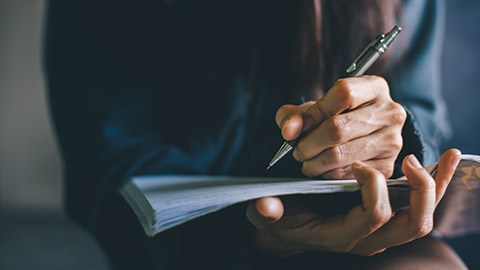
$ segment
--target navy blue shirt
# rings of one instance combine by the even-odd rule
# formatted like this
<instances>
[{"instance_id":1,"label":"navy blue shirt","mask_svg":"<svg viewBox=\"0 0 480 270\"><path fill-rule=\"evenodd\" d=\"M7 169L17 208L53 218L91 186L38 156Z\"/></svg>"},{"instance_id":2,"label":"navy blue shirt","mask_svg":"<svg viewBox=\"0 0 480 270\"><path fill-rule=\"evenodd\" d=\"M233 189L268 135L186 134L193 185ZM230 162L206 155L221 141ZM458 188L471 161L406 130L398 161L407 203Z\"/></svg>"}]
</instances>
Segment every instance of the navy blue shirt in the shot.
<instances>
[{"instance_id":1,"label":"navy blue shirt","mask_svg":"<svg viewBox=\"0 0 480 270\"><path fill-rule=\"evenodd\" d=\"M244 4L225 1L137 1L133 4L129 1L96 2L76 1L50 1L46 50L46 62L50 103L64 161L67 212L78 222L93 231L99 231L105 216L121 200L116 197L118 187L133 175L150 174L195 174L264 176L266 165L283 141L274 119L277 108L286 103L300 103L300 97L292 97L281 56L289 52L288 41L291 37L295 11L286 4L278 6L280 18L269 18L264 26L254 24L255 14ZM404 106L409 116L403 130L404 146L398 160L413 152L427 165L438 159L438 149L449 133L445 106L440 94L439 83L439 57L441 45L443 16L440 1L432 0L404 1L403 17L398 20L404 30L395 43L393 55L385 74L378 74L386 78L390 85L392 98ZM300 176L301 164L288 157L272 169L268 176ZM271 40L271 46L260 47L251 46L259 39Z\"/></svg>"}]
</instances>

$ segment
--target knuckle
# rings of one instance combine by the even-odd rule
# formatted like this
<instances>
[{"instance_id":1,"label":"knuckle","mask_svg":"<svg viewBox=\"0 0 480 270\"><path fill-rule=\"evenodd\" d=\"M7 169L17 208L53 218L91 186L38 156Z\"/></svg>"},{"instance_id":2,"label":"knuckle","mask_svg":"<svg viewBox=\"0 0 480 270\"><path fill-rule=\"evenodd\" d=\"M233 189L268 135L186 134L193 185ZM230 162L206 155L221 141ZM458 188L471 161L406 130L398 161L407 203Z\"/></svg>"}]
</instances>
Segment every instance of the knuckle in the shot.
<instances>
[{"instance_id":1,"label":"knuckle","mask_svg":"<svg viewBox=\"0 0 480 270\"><path fill-rule=\"evenodd\" d=\"M386 162L384 163L380 166L375 169L379 171L379 175L383 175L381 176L387 179L391 177L393 175L394 171L394 166L395 166L393 161L391 162Z\"/></svg>"},{"instance_id":2,"label":"knuckle","mask_svg":"<svg viewBox=\"0 0 480 270\"><path fill-rule=\"evenodd\" d=\"M330 141L334 144L339 144L343 142L350 129L350 127L348 123L340 116L334 116L328 119L327 122L327 128L328 134Z\"/></svg>"},{"instance_id":3,"label":"knuckle","mask_svg":"<svg viewBox=\"0 0 480 270\"><path fill-rule=\"evenodd\" d=\"M339 100L348 106L348 105L352 104L353 99L352 90L352 86L349 80L347 79L340 79L336 81L335 85L336 93L338 96Z\"/></svg>"},{"instance_id":4,"label":"knuckle","mask_svg":"<svg viewBox=\"0 0 480 270\"><path fill-rule=\"evenodd\" d=\"M375 225L380 225L384 224L389 221L392 215L392 211L389 205L383 203L381 204L380 204L371 211L369 213L369 217L368 217L371 223Z\"/></svg>"},{"instance_id":5,"label":"knuckle","mask_svg":"<svg viewBox=\"0 0 480 270\"><path fill-rule=\"evenodd\" d=\"M388 145L384 152L388 154L388 156L395 155L400 151L403 146L403 139L400 132L397 132L397 129L390 129L390 131L386 134L385 135L386 145Z\"/></svg>"},{"instance_id":6,"label":"knuckle","mask_svg":"<svg viewBox=\"0 0 480 270\"><path fill-rule=\"evenodd\" d=\"M374 75L368 75L370 76L366 76L369 80L370 78L370 87L371 87L377 91L378 91L381 97L386 98L390 98L390 89L387 81L383 77Z\"/></svg>"},{"instance_id":7,"label":"knuckle","mask_svg":"<svg viewBox=\"0 0 480 270\"><path fill-rule=\"evenodd\" d=\"M340 89L338 90L343 89L350 89L351 87L351 83L350 85L349 79L342 78L344 79L338 79L335 83L335 88Z\"/></svg>"},{"instance_id":8,"label":"knuckle","mask_svg":"<svg viewBox=\"0 0 480 270\"><path fill-rule=\"evenodd\" d=\"M341 147L342 146L335 146L327 150L327 159L326 161L328 165L335 165L333 166L340 164L343 158L343 153Z\"/></svg>"},{"instance_id":9,"label":"knuckle","mask_svg":"<svg viewBox=\"0 0 480 270\"><path fill-rule=\"evenodd\" d=\"M402 134L395 134L394 138L391 140L392 144L392 148L397 151L394 152L398 153L403 146L403 139L401 135Z\"/></svg>"},{"instance_id":10,"label":"knuckle","mask_svg":"<svg viewBox=\"0 0 480 270\"><path fill-rule=\"evenodd\" d=\"M394 163L392 162L388 162L388 163L383 166L382 166L376 169L378 170L383 174L385 178L389 178L393 175L394 169Z\"/></svg>"},{"instance_id":11,"label":"knuckle","mask_svg":"<svg viewBox=\"0 0 480 270\"><path fill-rule=\"evenodd\" d=\"M384 78L380 76L372 76L374 79L375 83L375 87L382 90L387 92L388 94L389 92L389 87L388 83L385 78Z\"/></svg>"},{"instance_id":12,"label":"knuckle","mask_svg":"<svg viewBox=\"0 0 480 270\"><path fill-rule=\"evenodd\" d=\"M407 115L406 111L404 107L398 103L394 102L392 102L392 121L393 123L402 124L406 121Z\"/></svg>"}]
</instances>

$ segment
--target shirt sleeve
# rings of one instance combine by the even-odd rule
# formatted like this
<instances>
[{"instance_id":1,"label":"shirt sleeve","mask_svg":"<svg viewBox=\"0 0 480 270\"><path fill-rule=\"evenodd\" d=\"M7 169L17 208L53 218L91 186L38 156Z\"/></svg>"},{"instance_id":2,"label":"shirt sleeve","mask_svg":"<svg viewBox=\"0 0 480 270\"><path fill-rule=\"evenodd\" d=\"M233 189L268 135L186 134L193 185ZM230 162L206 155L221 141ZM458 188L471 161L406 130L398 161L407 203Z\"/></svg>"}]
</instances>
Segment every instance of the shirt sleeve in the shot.
<instances>
[{"instance_id":1,"label":"shirt sleeve","mask_svg":"<svg viewBox=\"0 0 480 270\"><path fill-rule=\"evenodd\" d=\"M444 11L443 1L439 0L414 1L407 0L404 4L402 16L399 23L404 28L394 49L398 52L393 55L394 63L388 72L387 79L390 83L392 98L406 109L408 117L402 132L404 142L404 146L397 160L396 171L397 177L401 172L400 162L406 155L414 153L426 166L438 161L440 147L450 137L451 133L446 106L440 91L440 57L443 37Z\"/></svg>"}]
</instances>

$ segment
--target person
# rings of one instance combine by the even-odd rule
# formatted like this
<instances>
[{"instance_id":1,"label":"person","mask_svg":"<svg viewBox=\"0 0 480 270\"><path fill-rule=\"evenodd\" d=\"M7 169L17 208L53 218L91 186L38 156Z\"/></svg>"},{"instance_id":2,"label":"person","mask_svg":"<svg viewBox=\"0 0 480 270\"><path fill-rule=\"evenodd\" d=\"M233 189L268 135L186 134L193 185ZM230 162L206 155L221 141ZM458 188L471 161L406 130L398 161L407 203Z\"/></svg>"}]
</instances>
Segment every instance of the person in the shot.
<instances>
[{"instance_id":1,"label":"person","mask_svg":"<svg viewBox=\"0 0 480 270\"><path fill-rule=\"evenodd\" d=\"M236 269L302 266L354 264L392 268L419 261L425 266L463 267L462 261L441 241L428 236L397 248L390 248L424 236L432 229L434 210L442 196L459 159L459 152L453 149L442 156L438 175L433 180L421 166L437 161L439 146L449 133L445 107L438 88L438 57L441 40L442 5L438 0L372 1L322 0L288 1L152 1L53 1L49 1L46 43L46 64L50 103L59 141L64 158L67 212L72 218L92 233L107 254L112 266L119 269ZM185 174L290 177L356 178L362 187L362 203L343 215L323 216L304 198L262 198L255 202L237 205L177 227L151 238L145 236L134 214L118 193L118 188L135 174ZM377 34L385 32L399 21L404 31L390 50L368 73L378 75L336 80L355 55ZM390 208L384 178L401 176L402 169L413 188L409 211L394 213ZM265 166L284 139L293 139L309 130L293 153L266 173Z\"/></svg>"}]
</instances>

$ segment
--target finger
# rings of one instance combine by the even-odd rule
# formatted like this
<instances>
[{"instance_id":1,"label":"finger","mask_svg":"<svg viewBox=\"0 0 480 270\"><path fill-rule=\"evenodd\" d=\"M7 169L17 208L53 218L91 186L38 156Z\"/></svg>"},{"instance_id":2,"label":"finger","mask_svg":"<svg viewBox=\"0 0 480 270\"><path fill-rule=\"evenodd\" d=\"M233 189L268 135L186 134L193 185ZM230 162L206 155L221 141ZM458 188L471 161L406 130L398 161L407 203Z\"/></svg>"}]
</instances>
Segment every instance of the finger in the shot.
<instances>
[{"instance_id":1,"label":"finger","mask_svg":"<svg viewBox=\"0 0 480 270\"><path fill-rule=\"evenodd\" d=\"M450 149L443 154L440 158L438 165L438 169L434 179L436 183L436 204L437 206L445 192L447 187L451 180L454 174L458 164L461 158L461 152L456 149Z\"/></svg>"},{"instance_id":2,"label":"finger","mask_svg":"<svg viewBox=\"0 0 480 270\"><path fill-rule=\"evenodd\" d=\"M274 223L280 219L283 215L284 211L283 203L281 201L278 197L265 197L259 199L255 201L250 202L247 208L247 217L250 222L259 229L263 229L270 224Z\"/></svg>"},{"instance_id":3,"label":"finger","mask_svg":"<svg viewBox=\"0 0 480 270\"><path fill-rule=\"evenodd\" d=\"M302 211L295 213L290 217L283 217L279 220L273 223L272 221L280 216L279 214L273 215L275 219L265 219L266 213L260 214L262 212L261 207L256 207L255 203L251 203L247 211L247 215L250 221L259 229L287 240L306 250L329 250L345 252L349 250L361 239L365 237L374 231L387 221L391 216L391 211L385 179L379 172L372 168L367 167L360 162L355 166L359 167L356 174L359 183L361 187L361 192L363 200L363 204L355 207L347 214L343 216L339 216L326 219L320 219L313 213L308 212L304 213ZM296 220L288 220L293 218Z\"/></svg>"},{"instance_id":4,"label":"finger","mask_svg":"<svg viewBox=\"0 0 480 270\"><path fill-rule=\"evenodd\" d=\"M355 139L346 143L326 149L315 157L311 158L314 154L307 148L303 150L304 145L299 144L294 151L293 155L295 159L301 162L303 161L302 172L309 177L314 177L325 173L332 170L339 169L352 164L354 160L360 160L362 161L374 159L379 159L396 158L401 149L403 142L399 132L395 132L385 128L383 131L379 131L367 136ZM301 153L302 150L307 152Z\"/></svg>"},{"instance_id":5,"label":"finger","mask_svg":"<svg viewBox=\"0 0 480 270\"><path fill-rule=\"evenodd\" d=\"M332 88L328 91L326 95L319 100L306 111L305 115L311 117L316 125L322 122L330 116L339 114L348 109L351 110L356 108L366 103L371 103L382 98L390 98L388 85L383 78L376 76L364 76L353 78L341 79L336 82Z\"/></svg>"},{"instance_id":6,"label":"finger","mask_svg":"<svg viewBox=\"0 0 480 270\"><path fill-rule=\"evenodd\" d=\"M435 201L436 197L435 190L436 192L435 182L428 172L424 169L418 160L414 155L409 155L403 160L402 169L412 189L410 195L410 209L408 213L410 219L414 224L418 224L420 226L430 226L433 221L433 214L435 206Z\"/></svg>"},{"instance_id":7,"label":"finger","mask_svg":"<svg viewBox=\"0 0 480 270\"><path fill-rule=\"evenodd\" d=\"M355 176L361 188L362 204L355 207L344 217L344 221L342 223L343 227L341 231L343 235L336 235L333 237L341 237L336 240L344 238L356 241L366 237L375 231L388 221L391 217L392 213L389 200L387 187L385 178L381 173L361 162L356 161L352 166Z\"/></svg>"},{"instance_id":8,"label":"finger","mask_svg":"<svg viewBox=\"0 0 480 270\"><path fill-rule=\"evenodd\" d=\"M363 161L366 165L373 168L377 170L383 174L385 178L389 178L393 174L394 168L394 164L395 158L386 158L384 159L374 159ZM323 179L350 179L354 178L353 170L351 164L346 166L328 171L321 175Z\"/></svg>"},{"instance_id":9,"label":"finger","mask_svg":"<svg viewBox=\"0 0 480 270\"><path fill-rule=\"evenodd\" d=\"M321 152L328 148L346 143L355 139L370 135L378 131L383 132L391 132L395 138L386 138L387 140L394 140L395 143L401 143L401 129L406 118L406 114L404 108L397 103L392 102L387 104L379 104L361 108L347 113L333 116L323 122L317 127L303 137L299 142L296 148L299 161L307 160L316 156Z\"/></svg>"},{"instance_id":10,"label":"finger","mask_svg":"<svg viewBox=\"0 0 480 270\"><path fill-rule=\"evenodd\" d=\"M276 121L277 125L281 128L284 139L288 141L292 140L298 137L301 133L304 126L304 122L303 115L306 110L314 103L312 102L308 102L299 106L291 105L284 105L277 111L276 116Z\"/></svg>"},{"instance_id":11,"label":"finger","mask_svg":"<svg viewBox=\"0 0 480 270\"><path fill-rule=\"evenodd\" d=\"M410 196L410 207L408 212L398 214L382 227L367 238L358 243L353 252L360 254L364 253L369 254L386 248L403 244L426 235L433 229L433 213L435 206L435 183L433 179L417 160L414 155L409 155L404 159L402 168L406 176L408 181L412 188Z\"/></svg>"},{"instance_id":12,"label":"finger","mask_svg":"<svg viewBox=\"0 0 480 270\"><path fill-rule=\"evenodd\" d=\"M341 252L348 252L360 239L364 238L380 227L390 219L392 213L388 198L388 193L385 179L381 173L371 168L360 162L356 162L354 171L361 189L363 203L350 210L346 215L331 217L319 223L318 218L312 217L304 217L302 222L283 222L285 226L282 227L282 237L304 245L306 250L327 250ZM282 224L283 219L273 226Z\"/></svg>"},{"instance_id":13,"label":"finger","mask_svg":"<svg viewBox=\"0 0 480 270\"><path fill-rule=\"evenodd\" d=\"M308 226L304 226L313 220L314 213L299 211L294 211L291 216L284 216L284 203L277 197L265 197L254 201L250 202L247 208L247 218L258 230L256 234L255 241L257 246L267 248L269 253L285 253L298 252L304 248L308 249L308 241L314 241L315 234L308 234ZM307 233L308 237L304 238Z\"/></svg>"}]
</instances>

